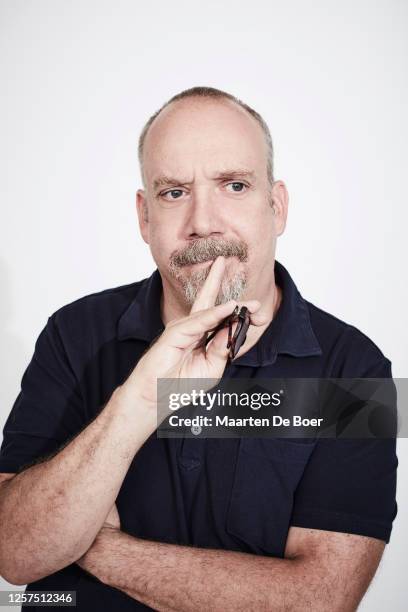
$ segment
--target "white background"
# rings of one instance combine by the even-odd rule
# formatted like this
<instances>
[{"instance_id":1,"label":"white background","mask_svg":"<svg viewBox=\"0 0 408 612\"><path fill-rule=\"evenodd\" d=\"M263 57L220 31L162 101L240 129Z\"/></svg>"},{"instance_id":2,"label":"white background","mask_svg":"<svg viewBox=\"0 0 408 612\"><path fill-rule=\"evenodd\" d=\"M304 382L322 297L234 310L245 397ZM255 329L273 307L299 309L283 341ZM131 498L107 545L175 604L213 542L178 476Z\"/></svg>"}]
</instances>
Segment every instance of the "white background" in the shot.
<instances>
[{"instance_id":1,"label":"white background","mask_svg":"<svg viewBox=\"0 0 408 612\"><path fill-rule=\"evenodd\" d=\"M17 395L21 377L31 357L35 340L50 314L64 304L89 293L148 277L155 267L149 251L138 235L135 210L135 190L141 185L137 163L137 139L144 122L167 99L184 88L200 85L219 87L243 99L262 114L270 126L276 150L276 177L285 180L291 197L287 231L279 241L277 259L287 267L305 298L365 332L392 361L394 377L407 377L406 271L408 98L407 57L408 4L404 0L302 1L157 1L153 2L119 1L4 0L0 2L1 122L0 158L1 244L0 268L1 376L0 422L2 426ZM392 536L375 579L360 608L367 611L406 610L408 603L406 580L408 442L402 439L399 443L400 466L398 496L399 510Z\"/></svg>"}]
</instances>

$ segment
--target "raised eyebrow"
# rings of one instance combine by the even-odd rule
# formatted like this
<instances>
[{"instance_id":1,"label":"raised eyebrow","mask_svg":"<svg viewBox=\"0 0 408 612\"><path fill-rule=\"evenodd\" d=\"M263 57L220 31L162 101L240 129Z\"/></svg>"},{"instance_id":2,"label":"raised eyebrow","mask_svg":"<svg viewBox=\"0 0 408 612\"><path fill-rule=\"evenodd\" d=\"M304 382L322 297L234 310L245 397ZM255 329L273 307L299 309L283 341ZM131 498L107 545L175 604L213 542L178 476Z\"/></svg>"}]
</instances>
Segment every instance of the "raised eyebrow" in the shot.
<instances>
[{"instance_id":1,"label":"raised eyebrow","mask_svg":"<svg viewBox=\"0 0 408 612\"><path fill-rule=\"evenodd\" d=\"M212 178L215 180L222 180L238 178L247 178L255 181L255 172L249 170L243 169L234 169L230 170L226 170L221 172Z\"/></svg>"}]
</instances>

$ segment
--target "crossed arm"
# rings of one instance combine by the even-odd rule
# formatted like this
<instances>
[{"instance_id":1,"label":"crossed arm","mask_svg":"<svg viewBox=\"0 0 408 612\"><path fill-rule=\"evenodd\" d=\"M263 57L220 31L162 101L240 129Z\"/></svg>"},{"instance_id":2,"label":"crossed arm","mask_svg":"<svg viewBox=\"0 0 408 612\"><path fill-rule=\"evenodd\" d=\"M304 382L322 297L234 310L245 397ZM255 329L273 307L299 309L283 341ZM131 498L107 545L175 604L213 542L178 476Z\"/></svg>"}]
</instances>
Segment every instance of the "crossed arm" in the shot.
<instances>
[{"instance_id":1,"label":"crossed arm","mask_svg":"<svg viewBox=\"0 0 408 612\"><path fill-rule=\"evenodd\" d=\"M132 431L132 413L120 411L121 404L112 401L92 423L51 459L28 468L19 474L0 474L0 572L12 584L24 584L35 581L75 562L102 582L159 611L258 611L304 610L340 612L355 610L375 572L385 546L381 540L357 535L293 527L289 530L284 559L228 551L197 548L149 541L133 537L121 531L114 501L117 496L120 485L141 442L154 427L153 419L138 420L138 439Z\"/></svg>"},{"instance_id":2,"label":"crossed arm","mask_svg":"<svg viewBox=\"0 0 408 612\"><path fill-rule=\"evenodd\" d=\"M93 575L103 583L120 590L142 603L162 612L199 612L277 611L302 610L346 612L356 609L378 567L385 545L382 541L364 536L292 527L289 531L284 559L275 558L230 551L198 548L149 541L131 536L122 531L116 521L105 522L89 550L78 561L80 567Z\"/></svg>"}]
</instances>

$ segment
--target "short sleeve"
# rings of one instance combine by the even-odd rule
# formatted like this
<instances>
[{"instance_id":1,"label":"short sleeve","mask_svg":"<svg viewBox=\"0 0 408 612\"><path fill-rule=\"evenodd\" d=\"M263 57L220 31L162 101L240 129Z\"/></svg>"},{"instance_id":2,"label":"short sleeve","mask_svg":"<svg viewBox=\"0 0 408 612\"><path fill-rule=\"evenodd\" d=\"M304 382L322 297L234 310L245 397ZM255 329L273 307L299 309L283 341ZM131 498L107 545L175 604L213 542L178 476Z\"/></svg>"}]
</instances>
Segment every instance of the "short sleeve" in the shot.
<instances>
[{"instance_id":1,"label":"short sleeve","mask_svg":"<svg viewBox=\"0 0 408 612\"><path fill-rule=\"evenodd\" d=\"M53 454L84 426L83 405L78 383L71 367L55 322L55 315L52 315L37 339L33 356L22 378L20 391L5 424L3 431L3 440L0 450L0 472L18 472L32 464Z\"/></svg>"},{"instance_id":2,"label":"short sleeve","mask_svg":"<svg viewBox=\"0 0 408 612\"><path fill-rule=\"evenodd\" d=\"M393 521L397 513L396 490L397 459L395 438L381 439L330 439L326 438L318 441L295 494L291 525L299 527L349 533L373 537L389 543ZM382 362L365 375L380 378L391 378L391 363L385 357Z\"/></svg>"}]
</instances>

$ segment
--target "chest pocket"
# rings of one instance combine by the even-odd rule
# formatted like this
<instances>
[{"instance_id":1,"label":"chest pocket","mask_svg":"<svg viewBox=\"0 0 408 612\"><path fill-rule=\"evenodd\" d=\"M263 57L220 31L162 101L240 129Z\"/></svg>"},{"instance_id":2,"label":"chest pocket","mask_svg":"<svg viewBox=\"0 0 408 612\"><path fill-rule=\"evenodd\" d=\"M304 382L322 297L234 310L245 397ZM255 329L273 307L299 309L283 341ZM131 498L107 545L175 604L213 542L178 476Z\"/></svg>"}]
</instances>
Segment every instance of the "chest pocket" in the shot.
<instances>
[{"instance_id":1,"label":"chest pocket","mask_svg":"<svg viewBox=\"0 0 408 612\"><path fill-rule=\"evenodd\" d=\"M226 518L226 531L244 545L247 552L283 557L293 504L294 493L316 444L312 439L304 439L296 442L280 439L241 438L231 496Z\"/></svg>"}]
</instances>

